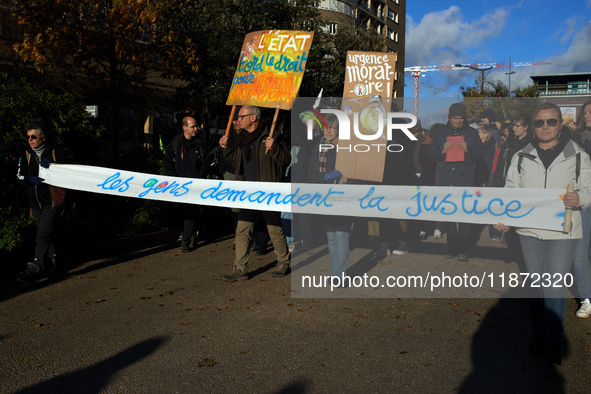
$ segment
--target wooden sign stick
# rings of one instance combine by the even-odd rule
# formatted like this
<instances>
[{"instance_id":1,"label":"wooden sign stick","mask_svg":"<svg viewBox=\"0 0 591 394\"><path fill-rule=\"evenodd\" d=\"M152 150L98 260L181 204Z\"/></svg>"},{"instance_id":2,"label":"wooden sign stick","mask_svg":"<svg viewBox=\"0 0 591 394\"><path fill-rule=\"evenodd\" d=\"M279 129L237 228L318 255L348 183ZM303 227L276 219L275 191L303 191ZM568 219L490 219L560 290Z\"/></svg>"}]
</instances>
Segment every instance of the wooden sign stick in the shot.
<instances>
[{"instance_id":1,"label":"wooden sign stick","mask_svg":"<svg viewBox=\"0 0 591 394\"><path fill-rule=\"evenodd\" d=\"M570 207L565 207L565 214L563 228L563 232L568 234L571 230L571 224L572 208ZM566 192L574 192L574 190L573 183L569 183L567 187Z\"/></svg>"},{"instance_id":2,"label":"wooden sign stick","mask_svg":"<svg viewBox=\"0 0 591 394\"><path fill-rule=\"evenodd\" d=\"M225 134L226 138L229 134L233 120L234 120L234 115L236 107L236 105L233 105L231 111L231 112L227 126L224 136Z\"/></svg>"},{"instance_id":3,"label":"wooden sign stick","mask_svg":"<svg viewBox=\"0 0 591 394\"><path fill-rule=\"evenodd\" d=\"M277 120L279 112L279 108L276 108L276 110L273 121L270 131L269 137L273 139L273 135ZM267 154L269 150L268 147L265 152L265 154Z\"/></svg>"}]
</instances>

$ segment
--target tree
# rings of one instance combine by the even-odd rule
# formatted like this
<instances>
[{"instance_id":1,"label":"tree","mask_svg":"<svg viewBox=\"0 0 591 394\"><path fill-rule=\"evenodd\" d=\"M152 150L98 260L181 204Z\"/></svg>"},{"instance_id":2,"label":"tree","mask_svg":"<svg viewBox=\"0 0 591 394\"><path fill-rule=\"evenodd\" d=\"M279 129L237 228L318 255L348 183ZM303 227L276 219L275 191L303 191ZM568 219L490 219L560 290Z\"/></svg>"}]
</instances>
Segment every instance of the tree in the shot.
<instances>
[{"instance_id":1,"label":"tree","mask_svg":"<svg viewBox=\"0 0 591 394\"><path fill-rule=\"evenodd\" d=\"M515 89L515 93L516 97L539 97L540 93L538 89L538 84L534 82L535 83L533 83L522 88L517 88Z\"/></svg>"},{"instance_id":2,"label":"tree","mask_svg":"<svg viewBox=\"0 0 591 394\"><path fill-rule=\"evenodd\" d=\"M181 0L156 1L137 0L17 0L14 13L25 32L23 40L14 47L25 60L33 62L39 71L63 75L62 81L93 81L109 93L107 99L110 105L113 154L118 152L118 132L121 102L123 94L159 76L168 77L187 74L188 70L196 72L198 59L195 43L178 29L174 20L167 20L162 17L172 7Z\"/></svg>"}]
</instances>

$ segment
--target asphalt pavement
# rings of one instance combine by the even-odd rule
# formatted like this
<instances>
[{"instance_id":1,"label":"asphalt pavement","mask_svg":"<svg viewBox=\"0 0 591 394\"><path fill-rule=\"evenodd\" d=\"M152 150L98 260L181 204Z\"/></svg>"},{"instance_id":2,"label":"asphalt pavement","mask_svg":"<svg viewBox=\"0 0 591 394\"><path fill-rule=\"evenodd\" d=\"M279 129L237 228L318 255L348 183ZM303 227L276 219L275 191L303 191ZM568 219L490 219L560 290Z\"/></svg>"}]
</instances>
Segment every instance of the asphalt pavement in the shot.
<instances>
[{"instance_id":1,"label":"asphalt pavement","mask_svg":"<svg viewBox=\"0 0 591 394\"><path fill-rule=\"evenodd\" d=\"M0 392L79 393L197 393L205 392L300 393L350 392L427 393L588 393L591 350L591 319L575 318L577 303L569 297L563 342L564 357L562 366L548 365L539 357L528 354L527 343L530 334L527 299L511 298L511 288L496 296L490 293L449 298L439 292L434 298L420 294L400 295L387 291L373 294L371 289L342 289L318 291L310 298L296 281L313 266L327 273L328 254L321 245L294 261L293 273L283 278L270 277L275 262L273 251L264 256L251 255L251 279L231 284L218 279L231 270L233 255L231 236L214 237L200 243L196 250L181 254L173 232L160 232L131 239L89 246L77 255L70 255L68 270L61 277L25 286L11 279L0 283ZM459 272L478 267L496 268L495 275L511 269L511 264L504 260L506 246L491 241L484 233L469 262L464 265L442 259L445 239L422 241L421 252L375 259L369 249L355 247L349 268L358 274L400 272L406 267L434 263L438 268L459 267Z\"/></svg>"}]
</instances>

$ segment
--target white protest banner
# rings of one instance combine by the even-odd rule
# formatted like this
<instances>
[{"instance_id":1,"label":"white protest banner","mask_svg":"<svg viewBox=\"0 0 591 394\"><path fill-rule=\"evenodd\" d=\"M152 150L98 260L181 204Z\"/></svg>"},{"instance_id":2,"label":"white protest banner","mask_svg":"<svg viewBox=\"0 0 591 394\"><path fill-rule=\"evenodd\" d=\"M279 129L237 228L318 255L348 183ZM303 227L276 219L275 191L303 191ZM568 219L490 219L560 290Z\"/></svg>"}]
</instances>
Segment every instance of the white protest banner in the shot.
<instances>
[{"instance_id":1,"label":"white protest banner","mask_svg":"<svg viewBox=\"0 0 591 394\"><path fill-rule=\"evenodd\" d=\"M49 169L40 168L40 177L45 179L45 183L70 189L120 196L204 205L284 212L390 218L447 222L461 222L487 224L503 223L512 226L562 231L564 216L563 191L558 189L520 189L498 188L391 186L377 185L342 185L251 182L212 180L184 178L147 174L92 166L61 164L52 164Z\"/></svg>"}]
</instances>

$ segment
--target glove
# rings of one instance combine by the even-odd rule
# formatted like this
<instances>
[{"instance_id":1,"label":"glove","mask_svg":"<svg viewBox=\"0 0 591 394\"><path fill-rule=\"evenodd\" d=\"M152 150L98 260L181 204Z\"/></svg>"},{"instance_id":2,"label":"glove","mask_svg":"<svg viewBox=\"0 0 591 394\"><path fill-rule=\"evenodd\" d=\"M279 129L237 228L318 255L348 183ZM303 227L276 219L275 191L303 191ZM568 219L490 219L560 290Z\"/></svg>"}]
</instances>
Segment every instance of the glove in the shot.
<instances>
[{"instance_id":1,"label":"glove","mask_svg":"<svg viewBox=\"0 0 591 394\"><path fill-rule=\"evenodd\" d=\"M38 177L40 176L29 176L28 180L29 180L30 183L37 185L41 185L41 184L44 180L45 179Z\"/></svg>"},{"instance_id":2,"label":"glove","mask_svg":"<svg viewBox=\"0 0 591 394\"><path fill-rule=\"evenodd\" d=\"M338 179L342 177L342 173L336 169L324 174L324 180L326 181Z\"/></svg>"},{"instance_id":3,"label":"glove","mask_svg":"<svg viewBox=\"0 0 591 394\"><path fill-rule=\"evenodd\" d=\"M50 159L48 158L44 158L40 161L40 165L45 168L48 169L50 164Z\"/></svg>"}]
</instances>

